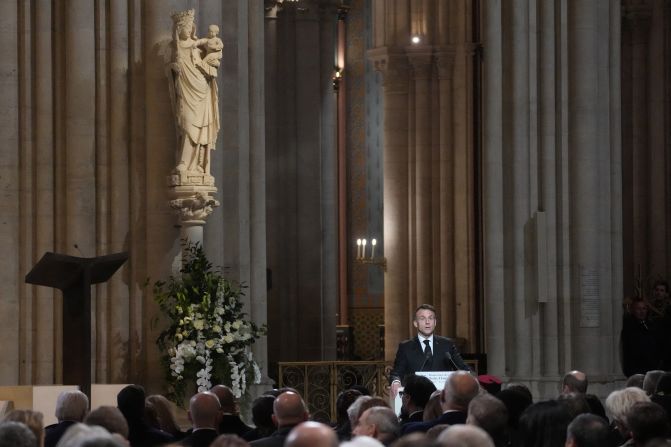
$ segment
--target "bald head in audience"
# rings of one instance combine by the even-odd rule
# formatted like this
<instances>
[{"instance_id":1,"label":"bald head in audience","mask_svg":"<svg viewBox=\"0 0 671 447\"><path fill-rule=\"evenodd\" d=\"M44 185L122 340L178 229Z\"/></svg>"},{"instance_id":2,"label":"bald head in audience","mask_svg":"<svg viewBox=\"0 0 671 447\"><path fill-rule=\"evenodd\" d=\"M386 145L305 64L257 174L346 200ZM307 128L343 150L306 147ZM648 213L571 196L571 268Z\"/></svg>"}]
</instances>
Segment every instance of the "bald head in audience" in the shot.
<instances>
[{"instance_id":1,"label":"bald head in audience","mask_svg":"<svg viewBox=\"0 0 671 447\"><path fill-rule=\"evenodd\" d=\"M288 391L279 395L275 400L273 406L273 421L277 427L283 427L295 425L307 421L309 417L306 405L300 395L294 392Z\"/></svg>"},{"instance_id":2,"label":"bald head in audience","mask_svg":"<svg viewBox=\"0 0 671 447\"><path fill-rule=\"evenodd\" d=\"M220 413L220 404L216 395L210 392L201 392L196 394L191 398L188 413L189 419L192 423L194 429L199 429L203 428L216 429L219 423Z\"/></svg>"},{"instance_id":3,"label":"bald head in audience","mask_svg":"<svg viewBox=\"0 0 671 447\"><path fill-rule=\"evenodd\" d=\"M235 397L231 389L224 385L215 385L210 391L218 397L221 407L221 411L224 413L228 413L233 414L237 413L237 409Z\"/></svg>"},{"instance_id":4,"label":"bald head in audience","mask_svg":"<svg viewBox=\"0 0 671 447\"><path fill-rule=\"evenodd\" d=\"M494 447L494 444L491 438L485 431L478 427L471 425L453 425L448 428L438 437L437 442L440 447Z\"/></svg>"},{"instance_id":5,"label":"bald head in audience","mask_svg":"<svg viewBox=\"0 0 671 447\"><path fill-rule=\"evenodd\" d=\"M443 412L450 410L454 410L466 412L470 401L479 394L480 389L478 381L469 373L465 371L456 371L450 375L445 384L441 397L441 401Z\"/></svg>"},{"instance_id":6,"label":"bald head in audience","mask_svg":"<svg viewBox=\"0 0 671 447\"><path fill-rule=\"evenodd\" d=\"M338 439L334 430L330 427L321 423L312 421L308 421L300 424L291 430L284 444L285 447L311 447L315 446L326 447L338 447Z\"/></svg>"},{"instance_id":7,"label":"bald head in audience","mask_svg":"<svg viewBox=\"0 0 671 447\"><path fill-rule=\"evenodd\" d=\"M587 390L588 384L587 377L585 373L577 370L574 370L564 375L562 382L562 394L571 393L576 393L585 394Z\"/></svg>"}]
</instances>

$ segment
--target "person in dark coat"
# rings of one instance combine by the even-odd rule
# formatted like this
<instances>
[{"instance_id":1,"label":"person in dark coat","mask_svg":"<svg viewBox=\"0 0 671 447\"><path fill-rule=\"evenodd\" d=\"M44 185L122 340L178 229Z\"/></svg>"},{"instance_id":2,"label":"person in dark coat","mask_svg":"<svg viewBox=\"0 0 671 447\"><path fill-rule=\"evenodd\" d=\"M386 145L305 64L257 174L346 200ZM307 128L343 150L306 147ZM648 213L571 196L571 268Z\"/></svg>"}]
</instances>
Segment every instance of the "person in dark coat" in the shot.
<instances>
[{"instance_id":1,"label":"person in dark coat","mask_svg":"<svg viewBox=\"0 0 671 447\"><path fill-rule=\"evenodd\" d=\"M208 447L218 436L217 429L221 419L221 406L219 400L215 394L210 392L200 392L193 396L190 401L188 415L189 419L192 424L192 430L190 434L180 441L180 445L191 447Z\"/></svg>"},{"instance_id":2,"label":"person in dark coat","mask_svg":"<svg viewBox=\"0 0 671 447\"><path fill-rule=\"evenodd\" d=\"M220 402L222 415L218 430L220 434L235 434L241 437L253 429L244 423L240 417L235 397L231 389L224 385L215 385L210 391L218 397Z\"/></svg>"},{"instance_id":3,"label":"person in dark coat","mask_svg":"<svg viewBox=\"0 0 671 447\"><path fill-rule=\"evenodd\" d=\"M167 433L149 426L144 420L145 400L145 392L143 387L138 385L128 385L121 390L117 395L117 406L126 419L129 429L128 441L132 447L147 447L160 446L174 442L173 436Z\"/></svg>"},{"instance_id":4,"label":"person in dark coat","mask_svg":"<svg viewBox=\"0 0 671 447\"><path fill-rule=\"evenodd\" d=\"M309 414L306 406L302 398L296 393L288 391L281 394L275 399L273 407L274 413L272 417L277 429L274 433L267 437L259 439L250 443L251 447L283 447L286 439L293 428L299 424L308 420Z\"/></svg>"},{"instance_id":5,"label":"person in dark coat","mask_svg":"<svg viewBox=\"0 0 671 447\"><path fill-rule=\"evenodd\" d=\"M648 307L646 302L642 299L635 299L631 304L630 309L630 313L624 317L621 335L623 373L628 377L635 374L645 374L647 371L659 369L662 361L662 352L660 338L655 323L648 318Z\"/></svg>"},{"instance_id":6,"label":"person in dark coat","mask_svg":"<svg viewBox=\"0 0 671 447\"><path fill-rule=\"evenodd\" d=\"M70 426L78 422L82 422L88 413L89 401L87 395L78 390L71 390L60 393L57 399L55 415L59 423L45 427L45 436L44 447L55 447L60 439Z\"/></svg>"}]
</instances>

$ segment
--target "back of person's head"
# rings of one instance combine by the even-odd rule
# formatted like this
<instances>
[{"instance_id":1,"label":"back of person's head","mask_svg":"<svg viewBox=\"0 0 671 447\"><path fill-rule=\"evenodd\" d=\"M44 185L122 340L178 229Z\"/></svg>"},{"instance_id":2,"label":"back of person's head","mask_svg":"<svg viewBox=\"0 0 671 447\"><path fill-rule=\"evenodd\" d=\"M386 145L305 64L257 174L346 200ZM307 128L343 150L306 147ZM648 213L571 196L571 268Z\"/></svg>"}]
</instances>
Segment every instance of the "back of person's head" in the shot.
<instances>
[{"instance_id":1,"label":"back of person's head","mask_svg":"<svg viewBox=\"0 0 671 447\"><path fill-rule=\"evenodd\" d=\"M507 441L508 412L503 402L497 398L489 394L484 394L474 398L469 404L468 411L467 424L478 426L488 433L497 446L506 445Z\"/></svg>"},{"instance_id":2,"label":"back of person's head","mask_svg":"<svg viewBox=\"0 0 671 447\"><path fill-rule=\"evenodd\" d=\"M448 424L437 424L432 427L426 432L426 436L430 441L435 442L445 429L446 430L450 425Z\"/></svg>"},{"instance_id":3,"label":"back of person's head","mask_svg":"<svg viewBox=\"0 0 671 447\"><path fill-rule=\"evenodd\" d=\"M190 400L188 413L194 429L199 428L217 428L219 422L221 407L218 399L216 395L208 391L195 394Z\"/></svg>"},{"instance_id":4,"label":"back of person's head","mask_svg":"<svg viewBox=\"0 0 671 447\"><path fill-rule=\"evenodd\" d=\"M347 389L339 393L336 402L336 407L337 421L338 425L342 425L349 420L347 410L358 397L362 395L359 391L351 389Z\"/></svg>"},{"instance_id":5,"label":"back of person's head","mask_svg":"<svg viewBox=\"0 0 671 447\"><path fill-rule=\"evenodd\" d=\"M209 447L249 447L249 443L235 434L222 434L215 439L210 445Z\"/></svg>"},{"instance_id":6,"label":"back of person's head","mask_svg":"<svg viewBox=\"0 0 671 447\"><path fill-rule=\"evenodd\" d=\"M525 409L532 404L532 400L530 399L529 395L519 389L512 388L510 389L505 389L498 393L496 397L503 402L508 412L508 425L510 429L515 430L518 428L520 418Z\"/></svg>"},{"instance_id":7,"label":"back of person's head","mask_svg":"<svg viewBox=\"0 0 671 447\"><path fill-rule=\"evenodd\" d=\"M394 447L436 447L434 442L427 437L425 433L417 432L413 432L395 441L392 445Z\"/></svg>"},{"instance_id":8,"label":"back of person's head","mask_svg":"<svg viewBox=\"0 0 671 447\"><path fill-rule=\"evenodd\" d=\"M563 447L566 439L566 431L571 418L570 414L566 406L555 400L549 400L540 402L530 405L522 414L519 421L518 441L520 447Z\"/></svg>"},{"instance_id":9,"label":"back of person's head","mask_svg":"<svg viewBox=\"0 0 671 447\"><path fill-rule=\"evenodd\" d=\"M254 424L260 431L267 430L274 431L274 424L272 419L273 411L273 404L276 396L268 395L262 395L254 400L252 406L252 420Z\"/></svg>"},{"instance_id":10,"label":"back of person's head","mask_svg":"<svg viewBox=\"0 0 671 447\"><path fill-rule=\"evenodd\" d=\"M649 396L653 395L656 390L658 382L665 373L665 371L661 370L651 370L646 373L644 377L643 384L643 389L646 393Z\"/></svg>"},{"instance_id":11,"label":"back of person's head","mask_svg":"<svg viewBox=\"0 0 671 447\"><path fill-rule=\"evenodd\" d=\"M332 428L325 424L313 421L306 421L293 428L285 440L284 447L311 447L315 446L324 447L338 447L338 439L335 432Z\"/></svg>"},{"instance_id":12,"label":"back of person's head","mask_svg":"<svg viewBox=\"0 0 671 447\"><path fill-rule=\"evenodd\" d=\"M628 432L626 422L626 416L632 406L638 402L649 402L650 399L642 389L635 387L631 387L620 390L617 390L610 393L605 402L606 412L610 420L617 425L620 432L624 435Z\"/></svg>"},{"instance_id":13,"label":"back of person's head","mask_svg":"<svg viewBox=\"0 0 671 447\"><path fill-rule=\"evenodd\" d=\"M611 432L607 420L593 414L580 414L570 423L567 429L567 446L576 447L608 447L612 445Z\"/></svg>"},{"instance_id":14,"label":"back of person's head","mask_svg":"<svg viewBox=\"0 0 671 447\"><path fill-rule=\"evenodd\" d=\"M389 404L388 404L387 400L377 396L371 396L371 398L364 401L360 403L359 410L357 421L358 421L366 410L375 407L385 407L389 408Z\"/></svg>"},{"instance_id":15,"label":"back of person's head","mask_svg":"<svg viewBox=\"0 0 671 447\"><path fill-rule=\"evenodd\" d=\"M69 427L55 447L97 447L99 446L120 447L124 446L118 438L111 434L105 429L99 426L91 426L81 423L76 423Z\"/></svg>"},{"instance_id":16,"label":"back of person's head","mask_svg":"<svg viewBox=\"0 0 671 447\"><path fill-rule=\"evenodd\" d=\"M72 421L79 422L83 421L87 414L89 403L88 397L82 392L78 390L68 390L60 393L57 399L55 413L55 415L59 422L66 421Z\"/></svg>"},{"instance_id":17,"label":"back of person's head","mask_svg":"<svg viewBox=\"0 0 671 447\"><path fill-rule=\"evenodd\" d=\"M653 402L636 402L629 410L626 416L626 420L627 426L631 433L632 438L636 446L643 446L648 441L657 437L667 437L670 431L669 420L666 411L659 405Z\"/></svg>"},{"instance_id":18,"label":"back of person's head","mask_svg":"<svg viewBox=\"0 0 671 447\"><path fill-rule=\"evenodd\" d=\"M41 444L44 437L43 413L31 410L13 410L4 417L4 421L10 421L23 423L25 425L31 430L40 444Z\"/></svg>"},{"instance_id":19,"label":"back of person's head","mask_svg":"<svg viewBox=\"0 0 671 447\"><path fill-rule=\"evenodd\" d=\"M587 390L588 384L588 380L586 374L580 371L575 370L565 374L562 380L562 394L567 393L578 393L585 394Z\"/></svg>"},{"instance_id":20,"label":"back of person's head","mask_svg":"<svg viewBox=\"0 0 671 447\"><path fill-rule=\"evenodd\" d=\"M23 423L12 421L8 421L0 423L0 447L38 447L38 440L30 429Z\"/></svg>"},{"instance_id":21,"label":"back of person's head","mask_svg":"<svg viewBox=\"0 0 671 447\"><path fill-rule=\"evenodd\" d=\"M348 407L347 412L348 416L352 429L356 427L360 413L360 409L363 404L364 403L372 399L372 397L364 395L359 397Z\"/></svg>"},{"instance_id":22,"label":"back of person's head","mask_svg":"<svg viewBox=\"0 0 671 447\"><path fill-rule=\"evenodd\" d=\"M449 376L445 383L442 398L443 410L453 410L466 411L471 400L479 394L480 388L476 379L469 373L465 371L456 371Z\"/></svg>"},{"instance_id":23,"label":"back of person's head","mask_svg":"<svg viewBox=\"0 0 671 447\"><path fill-rule=\"evenodd\" d=\"M665 396L671 396L671 372L665 372L659 379L655 391L654 395Z\"/></svg>"},{"instance_id":24,"label":"back of person's head","mask_svg":"<svg viewBox=\"0 0 671 447\"><path fill-rule=\"evenodd\" d=\"M159 428L164 431L173 435L177 435L181 431L175 417L172 408L172 404L168 399L161 395L151 395L146 398L146 401L152 404L157 415L160 427Z\"/></svg>"},{"instance_id":25,"label":"back of person's head","mask_svg":"<svg viewBox=\"0 0 671 447\"><path fill-rule=\"evenodd\" d=\"M235 397L232 391L228 386L222 385L216 385L209 391L216 395L219 400L221 407L222 412L227 413L237 413L237 405Z\"/></svg>"},{"instance_id":26,"label":"back of person's head","mask_svg":"<svg viewBox=\"0 0 671 447\"><path fill-rule=\"evenodd\" d=\"M117 395L117 406L129 423L142 420L145 407L145 392L143 387L139 385L128 385L121 390Z\"/></svg>"},{"instance_id":27,"label":"back of person's head","mask_svg":"<svg viewBox=\"0 0 671 447\"><path fill-rule=\"evenodd\" d=\"M482 429L476 426L470 425L461 425L457 424L449 427L441 433L437 440L440 447L494 447L494 443L490 436Z\"/></svg>"},{"instance_id":28,"label":"back of person's head","mask_svg":"<svg viewBox=\"0 0 671 447\"><path fill-rule=\"evenodd\" d=\"M307 408L303 400L299 394L289 391L288 391L281 394L275 399L273 407L273 418L277 426L281 427L298 424L307 420L309 415Z\"/></svg>"},{"instance_id":29,"label":"back of person's head","mask_svg":"<svg viewBox=\"0 0 671 447\"><path fill-rule=\"evenodd\" d=\"M365 413L365 423L369 425L374 425L378 431L377 439L386 444L399 437L400 432L400 425L397 417L393 410L387 407L379 406L375 406L368 409Z\"/></svg>"},{"instance_id":30,"label":"back of person's head","mask_svg":"<svg viewBox=\"0 0 671 447\"><path fill-rule=\"evenodd\" d=\"M119 409L112 406L101 406L89 413L83 422L90 426L99 426L104 428L112 434L118 434L124 438L128 439L129 431L128 423Z\"/></svg>"},{"instance_id":31,"label":"back of person's head","mask_svg":"<svg viewBox=\"0 0 671 447\"><path fill-rule=\"evenodd\" d=\"M528 386L524 384L515 382L511 382L507 384L506 384L504 388L504 390L514 390L524 394L524 395L528 397L528 401L531 403L529 404L533 403L533 396Z\"/></svg>"},{"instance_id":32,"label":"back of person's head","mask_svg":"<svg viewBox=\"0 0 671 447\"><path fill-rule=\"evenodd\" d=\"M589 407L590 411L589 412L593 414L601 417L607 420L605 409L598 396L591 394L585 394L585 398Z\"/></svg>"},{"instance_id":33,"label":"back of person's head","mask_svg":"<svg viewBox=\"0 0 671 447\"><path fill-rule=\"evenodd\" d=\"M643 384L645 376L644 374L634 374L629 377L625 383L625 388L631 387L635 387L643 389Z\"/></svg>"},{"instance_id":34,"label":"back of person's head","mask_svg":"<svg viewBox=\"0 0 671 447\"><path fill-rule=\"evenodd\" d=\"M432 393L436 391L436 387L431 380L424 376L420 376L412 374L407 377L403 392L407 395L410 400L416 407L421 408L425 407Z\"/></svg>"},{"instance_id":35,"label":"back of person's head","mask_svg":"<svg viewBox=\"0 0 671 447\"><path fill-rule=\"evenodd\" d=\"M442 396L443 390L437 390L433 392L424 408L423 417L423 421L429 421L438 418L443 413L441 403Z\"/></svg>"},{"instance_id":36,"label":"back of person's head","mask_svg":"<svg viewBox=\"0 0 671 447\"><path fill-rule=\"evenodd\" d=\"M560 394L557 400L561 403L565 405L569 411L572 419L581 414L590 412L590 407L584 394L580 393L572 392L570 393L564 393Z\"/></svg>"}]
</instances>

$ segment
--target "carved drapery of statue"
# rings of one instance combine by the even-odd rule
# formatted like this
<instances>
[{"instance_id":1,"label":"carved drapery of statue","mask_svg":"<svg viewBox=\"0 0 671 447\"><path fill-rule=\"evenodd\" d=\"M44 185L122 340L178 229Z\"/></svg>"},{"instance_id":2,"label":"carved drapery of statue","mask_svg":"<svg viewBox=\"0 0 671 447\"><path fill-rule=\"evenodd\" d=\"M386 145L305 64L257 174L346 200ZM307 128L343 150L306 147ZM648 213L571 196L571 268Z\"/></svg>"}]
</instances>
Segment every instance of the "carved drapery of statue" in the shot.
<instances>
[{"instance_id":1,"label":"carved drapery of statue","mask_svg":"<svg viewBox=\"0 0 671 447\"><path fill-rule=\"evenodd\" d=\"M217 36L219 28L215 25L209 26L208 38L196 38L194 9L173 14L174 27L173 32L173 57L170 65L171 95L179 141L177 158L176 173L182 172L204 174L206 184L210 173L210 151L214 150L220 126L218 104L217 71L222 53L223 43Z\"/></svg>"},{"instance_id":2,"label":"carved drapery of statue","mask_svg":"<svg viewBox=\"0 0 671 447\"><path fill-rule=\"evenodd\" d=\"M193 226L202 226L206 218L219 203L213 196L216 190L210 168L211 164L211 152L215 148L220 125L218 103L217 73L222 57L223 43L218 36L219 27L211 24L208 29L208 37L199 39L196 35L195 11L191 9L173 14L172 56L166 70L169 81L170 98L174 115L177 134L177 143L176 166L168 179L172 197L170 205L180 217L184 227Z\"/></svg>"}]
</instances>

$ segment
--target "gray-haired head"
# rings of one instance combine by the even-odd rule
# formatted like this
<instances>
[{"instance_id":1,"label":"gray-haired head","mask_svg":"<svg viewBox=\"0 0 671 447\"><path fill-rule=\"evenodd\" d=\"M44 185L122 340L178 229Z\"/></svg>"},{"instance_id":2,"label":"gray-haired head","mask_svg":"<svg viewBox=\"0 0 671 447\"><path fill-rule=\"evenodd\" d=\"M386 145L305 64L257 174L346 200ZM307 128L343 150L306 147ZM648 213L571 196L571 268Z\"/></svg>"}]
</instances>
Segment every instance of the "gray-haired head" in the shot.
<instances>
[{"instance_id":1,"label":"gray-haired head","mask_svg":"<svg viewBox=\"0 0 671 447\"><path fill-rule=\"evenodd\" d=\"M352 429L355 427L358 421L359 412L360 408L363 403L372 399L372 396L360 396L348 407L347 412L350 422Z\"/></svg>"},{"instance_id":2,"label":"gray-haired head","mask_svg":"<svg viewBox=\"0 0 671 447\"><path fill-rule=\"evenodd\" d=\"M9 421L0 423L0 447L38 447L38 442L35 436L29 428L24 424L19 422Z\"/></svg>"},{"instance_id":3,"label":"gray-haired head","mask_svg":"<svg viewBox=\"0 0 671 447\"><path fill-rule=\"evenodd\" d=\"M68 390L60 393L57 399L55 413L55 415L59 422L66 421L71 421L82 422L86 416L88 411L89 403L88 397L82 392L78 390Z\"/></svg>"},{"instance_id":4,"label":"gray-haired head","mask_svg":"<svg viewBox=\"0 0 671 447\"><path fill-rule=\"evenodd\" d=\"M482 429L473 425L452 425L441 433L437 440L439 445L442 447L495 447L495 446L490 436Z\"/></svg>"},{"instance_id":5,"label":"gray-haired head","mask_svg":"<svg viewBox=\"0 0 671 447\"><path fill-rule=\"evenodd\" d=\"M98 426L91 426L81 423L76 423L69 427L55 447L92 447L96 446L123 447L125 446L117 436L110 433L102 427Z\"/></svg>"}]
</instances>

